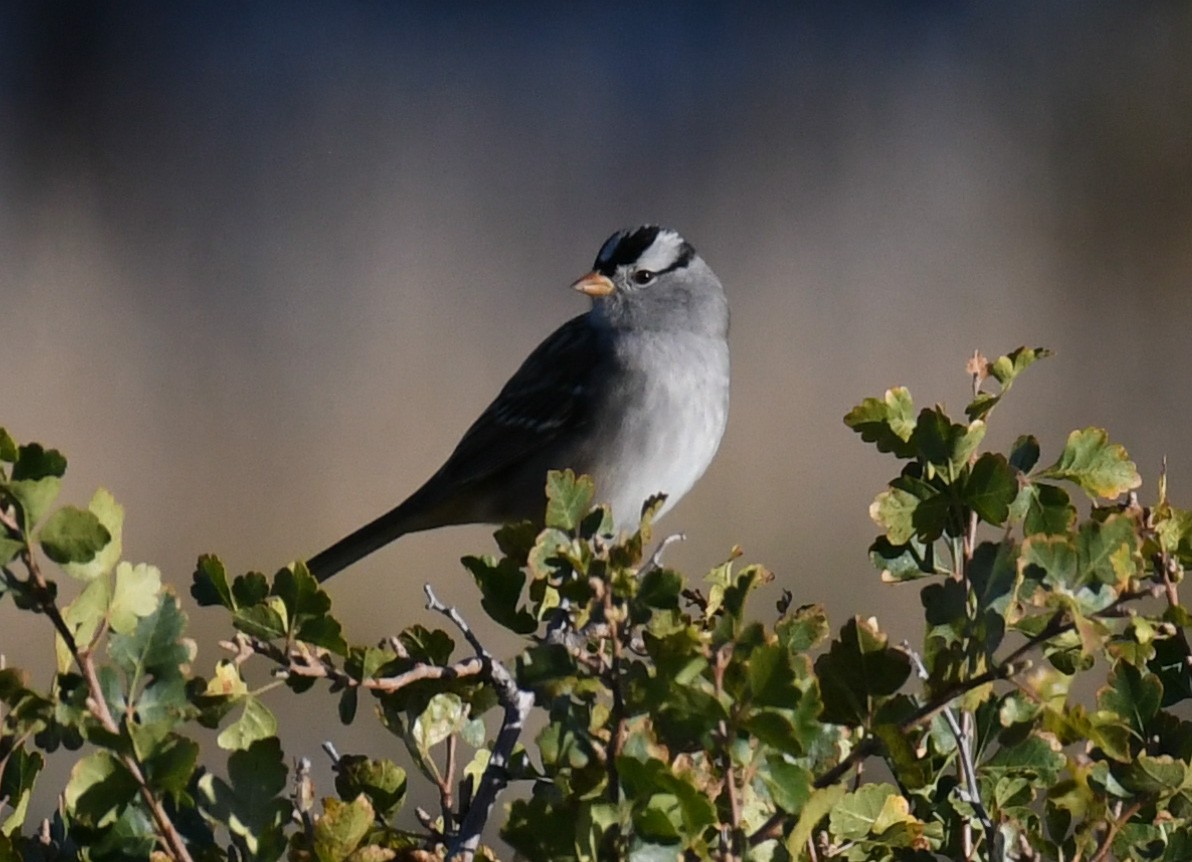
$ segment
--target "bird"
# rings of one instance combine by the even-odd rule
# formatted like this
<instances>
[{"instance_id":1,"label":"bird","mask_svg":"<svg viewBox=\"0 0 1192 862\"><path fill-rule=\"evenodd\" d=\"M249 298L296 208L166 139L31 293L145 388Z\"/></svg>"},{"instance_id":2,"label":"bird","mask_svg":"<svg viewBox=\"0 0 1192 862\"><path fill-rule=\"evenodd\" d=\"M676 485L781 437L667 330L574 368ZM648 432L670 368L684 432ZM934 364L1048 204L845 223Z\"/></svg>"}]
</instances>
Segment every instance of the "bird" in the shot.
<instances>
[{"instance_id":1,"label":"bird","mask_svg":"<svg viewBox=\"0 0 1192 862\"><path fill-rule=\"evenodd\" d=\"M308 571L321 582L405 534L463 523L543 522L547 471L568 468L594 479L596 500L610 505L617 531L636 530L645 501L660 493L667 496L654 517L660 517L691 489L713 460L727 425L730 392L729 307L721 282L693 246L675 231L658 225L645 225L614 232L600 248L591 270L571 286L591 298L590 310L567 321L535 348L462 437L442 466L403 502L308 560Z\"/></svg>"}]
</instances>

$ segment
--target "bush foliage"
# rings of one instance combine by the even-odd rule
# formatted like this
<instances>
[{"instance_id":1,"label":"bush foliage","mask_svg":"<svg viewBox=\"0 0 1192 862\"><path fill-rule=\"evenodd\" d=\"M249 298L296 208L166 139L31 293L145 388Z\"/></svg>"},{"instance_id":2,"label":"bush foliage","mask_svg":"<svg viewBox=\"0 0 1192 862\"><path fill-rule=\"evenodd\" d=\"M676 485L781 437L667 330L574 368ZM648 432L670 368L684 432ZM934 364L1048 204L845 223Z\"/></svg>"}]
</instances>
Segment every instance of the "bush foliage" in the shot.
<instances>
[{"instance_id":1,"label":"bush foliage","mask_svg":"<svg viewBox=\"0 0 1192 862\"><path fill-rule=\"evenodd\" d=\"M1139 502L1136 465L1099 427L1078 430L1047 460L1034 436L1020 436L1005 454L983 449L988 421L1019 375L1047 351L1020 349L993 361L972 359L973 396L961 420L934 406L916 411L905 388L864 400L844 418L848 426L899 464L869 509L881 532L869 551L882 580L896 586L919 581L924 636L918 645L891 643L874 615L848 619L833 635L822 608L781 599L775 612L754 614L749 596L773 575L730 558L695 585L665 565L650 523L658 501L646 504L639 532L617 538L589 480L564 471L548 476L545 529L513 524L496 532L497 555L463 558L493 622L524 637L525 648L513 658L493 656L463 617L425 590L444 627L412 626L376 645L353 644L304 564L232 576L214 555L199 559L190 591L197 604L229 618L224 658L202 658L186 634L187 614L157 568L121 560L122 508L102 489L86 509L53 506L67 462L59 452L0 433L0 597L13 613L39 614L55 632L55 676L43 687L18 668L0 669L0 859L309 860L313 862L498 858L481 840L497 835L521 857L534 860L1043 859L1192 859L1192 727L1176 709L1192 696L1187 631L1192 623L1177 593L1192 552L1192 514L1170 504L1162 478L1150 504ZM334 787L314 787L308 761L288 759L277 737L279 720L299 713L294 696L337 696L341 721L376 720L392 733L410 775L385 751L340 754L333 749ZM47 759L61 747L75 763L55 813L44 821L29 808L34 784ZM427 781L439 801L435 811L405 812L408 780ZM247 664L269 667L273 681L255 689L245 681ZM217 751L199 747L199 728L217 729Z\"/></svg>"}]
</instances>

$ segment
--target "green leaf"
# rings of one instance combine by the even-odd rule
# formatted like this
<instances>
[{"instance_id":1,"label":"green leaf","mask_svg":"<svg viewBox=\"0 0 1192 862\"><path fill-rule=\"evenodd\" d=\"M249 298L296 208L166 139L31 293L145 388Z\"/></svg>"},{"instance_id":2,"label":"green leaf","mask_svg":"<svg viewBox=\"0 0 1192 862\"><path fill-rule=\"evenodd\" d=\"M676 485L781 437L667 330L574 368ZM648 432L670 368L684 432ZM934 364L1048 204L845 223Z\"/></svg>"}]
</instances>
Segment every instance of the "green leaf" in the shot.
<instances>
[{"instance_id":1,"label":"green leaf","mask_svg":"<svg viewBox=\"0 0 1192 862\"><path fill-rule=\"evenodd\" d=\"M538 621L533 613L519 606L526 577L514 561L506 557L498 561L490 556L480 557L466 556L460 561L473 575L482 593L482 607L494 621L517 634L530 634L538 628Z\"/></svg>"},{"instance_id":2,"label":"green leaf","mask_svg":"<svg viewBox=\"0 0 1192 862\"><path fill-rule=\"evenodd\" d=\"M883 831L875 828L889 798L901 796L896 788L888 784L869 784L861 787L855 792L845 794L832 809L830 815L830 829L834 839L850 841L862 840Z\"/></svg>"},{"instance_id":3,"label":"green leaf","mask_svg":"<svg viewBox=\"0 0 1192 862\"><path fill-rule=\"evenodd\" d=\"M96 555L111 540L111 535L94 513L71 506L65 506L54 513L46 522L40 531L39 538L43 550L50 559L58 563L84 563L92 560Z\"/></svg>"},{"instance_id":4,"label":"green leaf","mask_svg":"<svg viewBox=\"0 0 1192 862\"><path fill-rule=\"evenodd\" d=\"M461 731L468 718L468 710L460 695L448 692L440 692L432 697L426 707L414 722L411 735L424 759L429 757L431 748L445 741L448 737Z\"/></svg>"},{"instance_id":5,"label":"green leaf","mask_svg":"<svg viewBox=\"0 0 1192 862\"><path fill-rule=\"evenodd\" d=\"M115 663L132 678L138 678L150 674L178 675L180 666L188 662L190 658L189 649L179 641L185 627L186 616L180 611L176 597L168 593L163 593L155 610L148 615L139 618L132 634L113 633L108 646L109 654Z\"/></svg>"},{"instance_id":6,"label":"green leaf","mask_svg":"<svg viewBox=\"0 0 1192 862\"><path fill-rule=\"evenodd\" d=\"M257 697L250 695L244 695L244 708L239 718L220 733L217 738L217 745L226 750L246 750L256 742L276 737L278 729L277 719L269 708Z\"/></svg>"},{"instance_id":7,"label":"green leaf","mask_svg":"<svg viewBox=\"0 0 1192 862\"><path fill-rule=\"evenodd\" d=\"M895 545L885 536L879 536L869 548L869 560L881 574L882 581L886 583L898 583L918 579L935 573L933 549L913 536L906 544Z\"/></svg>"},{"instance_id":8,"label":"green leaf","mask_svg":"<svg viewBox=\"0 0 1192 862\"><path fill-rule=\"evenodd\" d=\"M144 764L147 780L152 787L173 797L176 801L189 799L187 791L196 767L199 751L199 744L178 734L170 734L145 760Z\"/></svg>"},{"instance_id":9,"label":"green leaf","mask_svg":"<svg viewBox=\"0 0 1192 862\"><path fill-rule=\"evenodd\" d=\"M1001 453L985 453L973 465L961 491L963 504L974 510L982 520L995 526L1003 525L1009 514L1009 508L1018 492L1018 483L1015 473Z\"/></svg>"},{"instance_id":10,"label":"green leaf","mask_svg":"<svg viewBox=\"0 0 1192 862\"><path fill-rule=\"evenodd\" d=\"M547 505L545 519L545 527L558 529L568 532L576 530L591 507L595 492L594 483L589 476L578 476L569 469L564 471L553 470L548 473L546 487Z\"/></svg>"},{"instance_id":11,"label":"green leaf","mask_svg":"<svg viewBox=\"0 0 1192 862\"><path fill-rule=\"evenodd\" d=\"M1068 438L1063 452L1055 464L1040 473L1040 477L1072 481L1084 490L1090 497L1111 499L1139 486L1142 482L1135 465L1120 444L1110 444L1107 432L1102 428L1091 427L1081 430L1073 431Z\"/></svg>"},{"instance_id":12,"label":"green leaf","mask_svg":"<svg viewBox=\"0 0 1192 862\"><path fill-rule=\"evenodd\" d=\"M897 488L889 488L877 495L869 510L870 517L876 524L885 530L886 536L891 545L899 546L907 544L915 534L914 514L920 503L919 498L907 491Z\"/></svg>"},{"instance_id":13,"label":"green leaf","mask_svg":"<svg viewBox=\"0 0 1192 862\"><path fill-rule=\"evenodd\" d=\"M1018 549L1010 539L995 544L987 542L981 544L975 549L968 571L972 592L981 611L992 611L1002 617L1006 615L1017 585L1018 573L1017 567Z\"/></svg>"},{"instance_id":14,"label":"green leaf","mask_svg":"<svg viewBox=\"0 0 1192 862\"><path fill-rule=\"evenodd\" d=\"M832 643L828 652L820 656L815 663L816 674L819 678L824 705L822 721L848 725L867 724L880 701L898 691L911 673L909 659L902 651L889 647L887 635L878 629L875 621L858 618L848 622L842 629L839 639Z\"/></svg>"},{"instance_id":15,"label":"green leaf","mask_svg":"<svg viewBox=\"0 0 1192 862\"><path fill-rule=\"evenodd\" d=\"M134 631L139 620L152 614L157 608L161 586L161 572L155 567L144 564L133 566L124 561L116 567L115 586L109 611L109 623L113 631L127 635Z\"/></svg>"},{"instance_id":16,"label":"green leaf","mask_svg":"<svg viewBox=\"0 0 1192 862\"><path fill-rule=\"evenodd\" d=\"M388 818L400 808L406 796L407 778L405 771L389 760L374 760L358 755L343 755L335 765L335 788L342 799L353 799L362 794L366 795L380 816Z\"/></svg>"},{"instance_id":17,"label":"green leaf","mask_svg":"<svg viewBox=\"0 0 1192 862\"><path fill-rule=\"evenodd\" d=\"M1089 576L1104 584L1124 584L1128 579L1142 575L1143 564L1138 549L1134 523L1124 515L1112 514L1104 522L1088 521L1082 524L1076 538L1076 549L1079 569L1086 580Z\"/></svg>"},{"instance_id":18,"label":"green leaf","mask_svg":"<svg viewBox=\"0 0 1192 862\"><path fill-rule=\"evenodd\" d=\"M783 616L775 626L775 633L785 649L794 654L806 652L819 644L828 637L830 630L825 608L818 604L807 604L799 607Z\"/></svg>"},{"instance_id":19,"label":"green leaf","mask_svg":"<svg viewBox=\"0 0 1192 862\"><path fill-rule=\"evenodd\" d=\"M29 533L40 520L58 495L66 466L66 459L56 450L46 450L39 444L33 443L19 447L6 489L22 508L24 532Z\"/></svg>"},{"instance_id":20,"label":"green leaf","mask_svg":"<svg viewBox=\"0 0 1192 862\"><path fill-rule=\"evenodd\" d=\"M795 826L787 838L786 847L792 858L797 859L802 857L817 825L834 811L841 800L846 795L847 789L842 783L827 787L815 789L802 808Z\"/></svg>"},{"instance_id":21,"label":"green leaf","mask_svg":"<svg viewBox=\"0 0 1192 862\"><path fill-rule=\"evenodd\" d=\"M1067 535L1056 536L1034 535L1027 538L1023 543L1020 557L1024 566L1033 566L1042 571L1044 584L1070 593L1079 588L1077 555L1073 539Z\"/></svg>"},{"instance_id":22,"label":"green leaf","mask_svg":"<svg viewBox=\"0 0 1192 862\"><path fill-rule=\"evenodd\" d=\"M746 669L746 674L752 701L755 705L783 707L793 705L798 699L800 694L791 654L781 645L762 645L750 653Z\"/></svg>"},{"instance_id":23,"label":"green leaf","mask_svg":"<svg viewBox=\"0 0 1192 862\"><path fill-rule=\"evenodd\" d=\"M1026 496L1026 508L1023 527L1025 534L1062 535L1070 532L1076 522L1077 514L1068 494L1062 487L1040 483L1031 483L1024 487L1023 492Z\"/></svg>"},{"instance_id":24,"label":"green leaf","mask_svg":"<svg viewBox=\"0 0 1192 862\"><path fill-rule=\"evenodd\" d=\"M1189 768L1188 764L1169 755L1152 756L1141 752L1134 760L1126 764L1111 763L1111 769L1120 784L1128 792L1141 795L1155 795L1163 797L1172 795L1183 787L1187 779Z\"/></svg>"},{"instance_id":25,"label":"green leaf","mask_svg":"<svg viewBox=\"0 0 1192 862\"><path fill-rule=\"evenodd\" d=\"M978 419L967 426L952 423L940 407L922 410L919 415L910 442L920 456L930 463L946 470L957 471L966 465L985 435L986 424Z\"/></svg>"},{"instance_id":26,"label":"green leaf","mask_svg":"<svg viewBox=\"0 0 1192 862\"><path fill-rule=\"evenodd\" d=\"M4 805L0 809L0 814L6 814L0 825L0 835L11 837L19 834L26 820L35 782L45 763L44 757L37 751L29 752L23 745L9 750L5 759L0 761L4 765L0 771L0 800L4 800Z\"/></svg>"},{"instance_id":27,"label":"green leaf","mask_svg":"<svg viewBox=\"0 0 1192 862\"><path fill-rule=\"evenodd\" d=\"M1040 359L1052 356L1053 352L1049 349L1040 347L1030 348L1023 346L993 361L990 365L989 372L1004 388L1008 388L1023 371Z\"/></svg>"},{"instance_id":28,"label":"green leaf","mask_svg":"<svg viewBox=\"0 0 1192 862\"><path fill-rule=\"evenodd\" d=\"M789 761L778 755L770 755L766 757L764 769L761 770L760 775L774 802L778 807L790 814L798 814L810 800L814 789L814 776L806 767Z\"/></svg>"},{"instance_id":29,"label":"green leaf","mask_svg":"<svg viewBox=\"0 0 1192 862\"><path fill-rule=\"evenodd\" d=\"M897 387L886 391L884 399L868 398L849 412L844 418L845 425L859 433L865 442L874 443L879 451L891 453L900 458L912 458L915 454L915 448L910 442L915 426L911 396L907 388Z\"/></svg>"},{"instance_id":30,"label":"green leaf","mask_svg":"<svg viewBox=\"0 0 1192 862\"><path fill-rule=\"evenodd\" d=\"M1032 435L1022 435L1015 440L1011 447L1009 462L1014 469L1022 473L1029 473L1037 463L1040 453L1040 448L1037 438Z\"/></svg>"},{"instance_id":31,"label":"green leaf","mask_svg":"<svg viewBox=\"0 0 1192 862\"><path fill-rule=\"evenodd\" d=\"M63 617L77 642L84 644L90 643L95 634L106 620L111 599L111 584L108 578L96 578L87 584L79 594L63 611ZM59 671L63 672L73 664L73 657L64 641L59 637L56 644Z\"/></svg>"},{"instance_id":32,"label":"green leaf","mask_svg":"<svg viewBox=\"0 0 1192 862\"><path fill-rule=\"evenodd\" d=\"M11 480L16 481L38 480L47 477L61 478L65 473L67 462L65 458L59 451L52 449L47 450L37 443L19 446L16 460L11 471Z\"/></svg>"},{"instance_id":33,"label":"green leaf","mask_svg":"<svg viewBox=\"0 0 1192 862\"><path fill-rule=\"evenodd\" d=\"M254 859L271 862L283 853L286 845L283 826L289 822L292 808L291 803L280 795L286 791L286 773L280 741L275 737L255 742L247 749L234 752L227 760L228 781L207 772L199 779L198 784L202 806L208 815L218 822L226 824L232 833L240 838Z\"/></svg>"},{"instance_id":34,"label":"green leaf","mask_svg":"<svg viewBox=\"0 0 1192 862\"><path fill-rule=\"evenodd\" d=\"M193 576L190 592L199 606L210 606L221 605L231 610L237 607L224 565L218 557L211 555L199 556Z\"/></svg>"},{"instance_id":35,"label":"green leaf","mask_svg":"<svg viewBox=\"0 0 1192 862\"><path fill-rule=\"evenodd\" d=\"M663 568L653 568L642 577L635 599L639 603L649 608L662 609L677 609L679 605L679 598L683 585L682 577L674 571Z\"/></svg>"},{"instance_id":36,"label":"green leaf","mask_svg":"<svg viewBox=\"0 0 1192 862\"><path fill-rule=\"evenodd\" d=\"M64 794L67 807L78 821L92 827L100 827L112 824L119 816L123 808L133 801L138 791L137 782L124 766L106 751L98 751L79 760L72 769Z\"/></svg>"},{"instance_id":37,"label":"green leaf","mask_svg":"<svg viewBox=\"0 0 1192 862\"><path fill-rule=\"evenodd\" d=\"M1157 677L1126 662L1118 661L1110 673L1107 686L1097 692L1097 703L1099 708L1121 717L1139 740L1147 739L1152 721L1158 713L1161 705L1163 688Z\"/></svg>"},{"instance_id":38,"label":"green leaf","mask_svg":"<svg viewBox=\"0 0 1192 862\"><path fill-rule=\"evenodd\" d=\"M122 552L122 533L124 514L124 509L106 489L100 488L94 494L87 508L95 516L110 535L109 541L90 561L81 563L67 563L63 566L67 573L80 580L87 581L110 572L120 559Z\"/></svg>"},{"instance_id":39,"label":"green leaf","mask_svg":"<svg viewBox=\"0 0 1192 862\"><path fill-rule=\"evenodd\" d=\"M363 840L371 827L374 816L374 809L366 796L360 795L350 802L345 802L332 798L324 799L324 815L317 819L314 826L313 843L315 858L320 862L344 862Z\"/></svg>"},{"instance_id":40,"label":"green leaf","mask_svg":"<svg viewBox=\"0 0 1192 862\"><path fill-rule=\"evenodd\" d=\"M12 463L18 458L18 447L6 428L0 427L0 461L7 463Z\"/></svg>"}]
</instances>

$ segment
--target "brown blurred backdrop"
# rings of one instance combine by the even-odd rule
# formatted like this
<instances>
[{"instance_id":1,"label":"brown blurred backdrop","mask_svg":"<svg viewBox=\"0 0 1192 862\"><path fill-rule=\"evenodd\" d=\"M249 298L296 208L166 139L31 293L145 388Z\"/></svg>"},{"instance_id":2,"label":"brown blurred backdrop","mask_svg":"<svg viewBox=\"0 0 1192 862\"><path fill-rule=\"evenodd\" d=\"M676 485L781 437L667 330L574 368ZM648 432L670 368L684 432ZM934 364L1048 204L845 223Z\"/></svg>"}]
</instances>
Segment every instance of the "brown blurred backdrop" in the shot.
<instances>
[{"instance_id":1,"label":"brown blurred backdrop","mask_svg":"<svg viewBox=\"0 0 1192 862\"><path fill-rule=\"evenodd\" d=\"M313 552L397 502L431 472L532 346L585 304L567 288L614 228L654 220L682 230L724 279L733 307L734 410L720 456L696 490L663 523L690 536L668 559L694 575L721 560L734 543L775 570L778 582L755 608L764 613L784 586L801 602L824 601L837 626L853 613L874 614L899 637L917 630L917 591L880 586L865 557L873 532L866 508L895 466L853 437L840 418L860 398L906 383L920 402L964 406L966 355L1041 343L1059 353L1024 379L996 421L993 444L1035 430L1052 459L1069 429L1097 422L1130 449L1151 488L1166 453L1174 498L1192 504L1192 449L1188 442L1192 301L1192 6L1185 4L937 3L777 6L678 4L200 4L15 2L0 12L0 421L18 438L60 447L72 460L63 498L81 504L102 483L126 506L125 556L156 563L183 594L197 553L218 552L233 569L271 568ZM487 527L408 537L328 585L353 641L366 642L422 620L420 584L430 579L476 623L485 620L457 556L492 548ZM314 756L325 737L345 751L392 746L364 719L339 728L332 698L276 694L271 705L310 716L285 732L288 753ZM48 654L49 627L28 625L0 604L0 651L18 665ZM203 673L217 660L223 618L210 609L191 613Z\"/></svg>"}]
</instances>

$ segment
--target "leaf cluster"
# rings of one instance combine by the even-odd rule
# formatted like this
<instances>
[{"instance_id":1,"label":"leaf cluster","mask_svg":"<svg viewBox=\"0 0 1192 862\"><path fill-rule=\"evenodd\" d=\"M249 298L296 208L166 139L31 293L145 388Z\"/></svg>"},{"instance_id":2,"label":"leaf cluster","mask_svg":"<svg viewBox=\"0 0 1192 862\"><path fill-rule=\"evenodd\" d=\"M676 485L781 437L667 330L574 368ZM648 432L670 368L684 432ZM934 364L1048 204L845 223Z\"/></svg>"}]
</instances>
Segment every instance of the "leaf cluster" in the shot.
<instances>
[{"instance_id":1,"label":"leaf cluster","mask_svg":"<svg viewBox=\"0 0 1192 862\"><path fill-rule=\"evenodd\" d=\"M974 394L958 419L939 406L917 410L905 388L860 402L844 422L899 465L869 510L879 530L869 556L890 589L918 588L924 616L921 644L892 644L875 616L856 616L833 633L822 608L783 599L759 619L749 600L776 577L763 566L740 563L738 550L695 583L668 567L652 524L662 498L647 501L637 531L619 536L590 479L564 471L548 475L543 528L519 523L496 531L497 554L463 558L490 619L525 639L517 656L494 657L462 616L426 591L445 628L409 627L375 645L353 644L327 596L300 561L273 574L230 574L214 555L199 558L190 588L197 605L228 615L224 658L200 661L180 603L157 569L121 559L122 509L102 490L85 509L54 505L66 463L61 453L0 434L0 600L45 619L55 635L55 675L44 687L17 669L0 669L0 859L353 860L496 859L480 839L496 830L521 858L533 860L1080 859L1178 860L1192 855L1192 726L1180 715L1192 693L1187 617L1178 593L1192 554L1192 514L1169 503L1164 480L1148 506L1135 495L1142 479L1124 449L1096 427L1074 431L1049 461L1036 437L1022 434L1005 453L984 449L987 425L1018 376L1048 351L1024 349L969 365ZM342 723L375 719L392 734L394 750L341 754L332 747L334 787L315 788L308 759L288 759L277 736L299 697L336 697ZM55 816L37 825L29 801L47 758L64 751L75 763ZM409 781L425 781L439 800L433 813L406 805ZM269 682L253 687L249 664L267 669ZM496 800L511 783L522 789L504 808Z\"/></svg>"}]
</instances>

